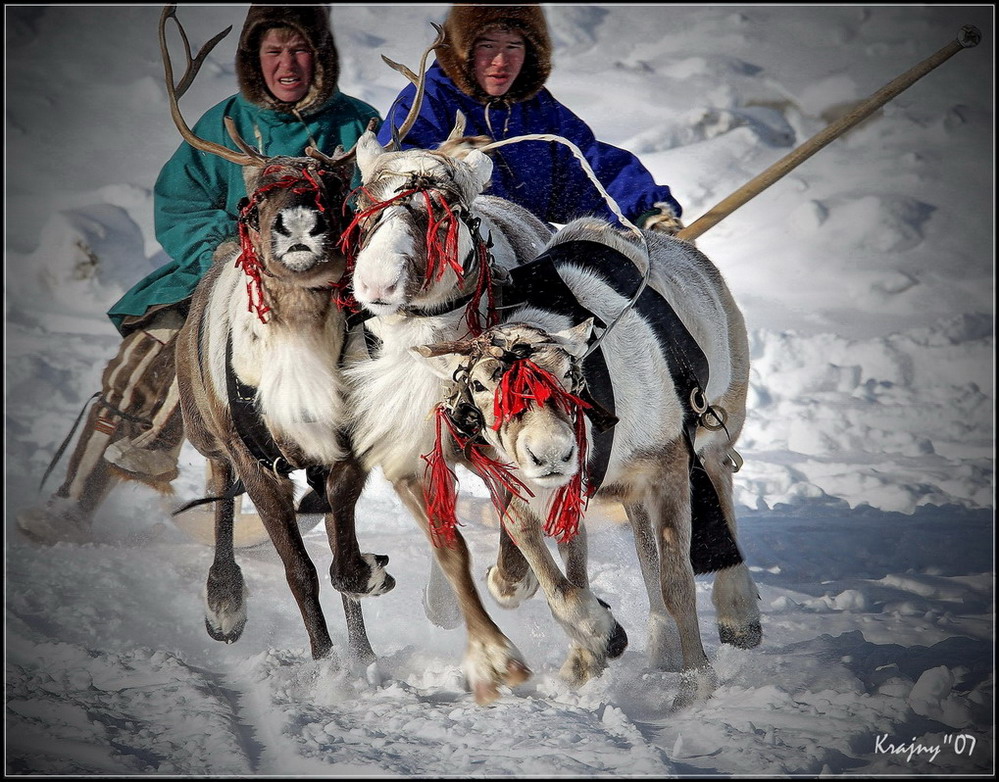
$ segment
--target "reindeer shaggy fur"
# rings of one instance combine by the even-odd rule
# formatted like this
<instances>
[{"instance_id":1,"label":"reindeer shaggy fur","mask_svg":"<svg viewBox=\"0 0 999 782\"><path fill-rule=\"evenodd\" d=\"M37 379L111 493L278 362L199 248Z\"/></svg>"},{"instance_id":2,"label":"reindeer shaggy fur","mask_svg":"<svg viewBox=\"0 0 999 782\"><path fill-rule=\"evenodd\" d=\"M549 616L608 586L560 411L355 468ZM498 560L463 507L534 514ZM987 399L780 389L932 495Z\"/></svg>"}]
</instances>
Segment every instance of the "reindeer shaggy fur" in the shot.
<instances>
[{"instance_id":1,"label":"reindeer shaggy fur","mask_svg":"<svg viewBox=\"0 0 999 782\"><path fill-rule=\"evenodd\" d=\"M329 224L339 213L352 166L349 162L327 172L315 160L274 158L265 166L246 166L247 192L264 195L257 204L256 227L248 228L248 246L222 253L196 290L188 319L178 338L177 372L187 437L211 464L211 491L221 497L239 477L285 565L288 582L302 613L315 658L328 655L333 647L319 603L317 573L307 553L298 528L291 471L315 466L332 468L323 494L339 497L325 519L334 558L330 573L334 586L343 593L352 653L369 663L373 658L356 598L388 592L395 582L383 569L388 558L360 553L354 534L354 505L366 477L345 447L342 431L346 421L343 384L338 366L346 335L346 318L334 299L332 287L345 273L346 260L336 248L337 224ZM245 585L232 551L233 499L216 501L216 557L209 574L206 593L206 625L212 637L229 643L238 639L245 623ZM279 457L267 465L236 423L230 391L233 379L255 389L254 405ZM301 179L303 171L320 184L321 197L311 190L301 195L291 186L269 188L282 181ZM260 260L259 284L244 272L247 252ZM325 201L325 215L316 207L319 196Z\"/></svg>"},{"instance_id":2,"label":"reindeer shaggy fur","mask_svg":"<svg viewBox=\"0 0 999 782\"><path fill-rule=\"evenodd\" d=\"M680 701L711 691L713 676L701 642L697 619L694 575L690 556L691 514L690 461L683 437L684 410L660 341L647 321L632 309L604 335L601 345L613 386L617 422L607 470L598 494L622 501L634 530L641 569L648 589L651 611L649 648L656 667L674 667L672 628L677 626L683 671L691 675ZM528 305L509 314L504 322L459 348L454 344L425 346L422 353L441 378L455 378L462 367L471 401L482 416L482 437L515 466L514 474L534 492L534 496L515 499L505 524L542 585L553 614L574 641L574 651L564 672L582 682L601 671L613 645L609 613L586 589L580 588L558 570L541 537L553 492L580 470L577 441L570 416L556 405L534 406L498 424L494 404L501 379L511 364L498 356L525 355L567 386L588 346L592 320L580 324L541 305ZM670 303L707 358L711 376L705 393L712 410L727 410L726 427L713 430L699 425L694 446L717 491L726 522L734 538L736 521L732 502L731 451L743 426L749 371L748 341L743 319L718 270L690 244L645 231L648 259L640 243L598 220L578 220L562 229L548 246L590 241L613 248L642 269L651 262L650 286ZM713 594L721 639L747 648L760 641L758 596L747 567L743 563L717 572ZM563 279L582 305L605 323L612 323L630 302L587 268L584 256L579 263L559 267ZM500 585L510 581L500 567L491 576ZM592 427L587 420L585 443L592 443Z\"/></svg>"},{"instance_id":3,"label":"reindeer shaggy fur","mask_svg":"<svg viewBox=\"0 0 999 782\"><path fill-rule=\"evenodd\" d=\"M360 239L353 278L356 299L376 317L365 325L380 342L377 354L369 360L351 360L347 374L351 385L352 443L365 468L380 468L429 537L431 531L422 489L425 464L421 457L433 448L436 434L430 414L441 396L442 382L409 348L421 344L468 335L468 306L486 311L486 300L470 305L465 297L477 289L479 266L485 260L475 252L478 238L491 243L492 274L500 276L511 267L533 259L551 236L551 229L514 204L481 195L491 175L491 162L482 152L472 151L460 161L430 150L389 151L380 146L372 133L363 135L355 150L364 185L359 199ZM485 612L471 576L468 551L459 533L455 546L434 547L436 561L457 596L469 639L463 666L477 702L486 704L498 697L498 685L522 682L529 673L520 653ZM430 196L436 214L444 198L458 221L455 260L466 265L460 282L454 268L445 268L439 279L433 274L428 280L426 232L428 204L424 196ZM414 192L399 202L371 212L408 189Z\"/></svg>"}]
</instances>

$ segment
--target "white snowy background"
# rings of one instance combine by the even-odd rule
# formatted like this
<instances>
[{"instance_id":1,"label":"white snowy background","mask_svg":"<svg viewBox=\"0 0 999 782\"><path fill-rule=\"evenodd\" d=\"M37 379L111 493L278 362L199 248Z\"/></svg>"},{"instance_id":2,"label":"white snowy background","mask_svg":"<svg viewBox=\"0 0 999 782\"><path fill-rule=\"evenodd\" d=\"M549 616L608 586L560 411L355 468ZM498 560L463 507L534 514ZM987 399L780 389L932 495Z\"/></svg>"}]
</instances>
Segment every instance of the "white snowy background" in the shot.
<instances>
[{"instance_id":1,"label":"white snowy background","mask_svg":"<svg viewBox=\"0 0 999 782\"><path fill-rule=\"evenodd\" d=\"M739 447L746 465L736 477L742 547L760 588L765 641L754 651L721 646L716 637L708 576L697 579L703 638L721 684L710 701L672 713L679 675L648 670L645 656L647 603L629 530L596 507L590 542L592 583L630 634L630 647L602 677L573 692L556 677L568 644L539 596L514 613L486 604L535 671L530 681L483 709L464 691L459 666L465 632L432 626L420 605L430 554L420 532L377 474L360 502L362 548L388 554L397 589L364 605L377 668L311 660L304 628L270 543L237 552L250 589L248 626L241 641L225 647L206 636L199 600L213 551L169 512L203 492L203 462L191 449L170 499L138 486L120 487L98 515L92 544L37 547L17 535L12 514L57 488L65 460L39 495L40 478L120 342L104 312L128 288L165 259L153 233L151 190L159 168L180 141L168 113L156 33L160 6L5 6L5 401L6 771L13 774L390 776L404 777L979 774L994 772L994 6L547 5L555 47L551 89L604 139L636 152L661 182L671 185L691 221L862 99L951 41L965 23L980 27L983 43L958 54L703 236L697 243L719 266L747 315L753 359L749 420ZM404 82L378 55L416 66L446 5L335 5L332 14L342 61L341 88L385 111ZM235 89L232 54L247 6L191 5L179 10L196 47L227 24L235 25L182 103L189 122ZM495 523L486 515L465 525L479 584L496 547ZM323 603L335 642L346 641L339 597L324 579ZM330 552L320 525L305 536L320 575L328 571Z\"/></svg>"}]
</instances>

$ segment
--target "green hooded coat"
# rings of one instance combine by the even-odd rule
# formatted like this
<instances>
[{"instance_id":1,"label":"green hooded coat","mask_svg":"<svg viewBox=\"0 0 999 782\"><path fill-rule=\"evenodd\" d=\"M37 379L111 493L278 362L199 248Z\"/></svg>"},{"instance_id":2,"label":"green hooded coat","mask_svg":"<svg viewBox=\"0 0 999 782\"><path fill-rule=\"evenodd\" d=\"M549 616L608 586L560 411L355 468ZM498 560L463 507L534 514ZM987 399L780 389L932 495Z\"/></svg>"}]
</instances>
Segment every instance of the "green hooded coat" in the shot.
<instances>
[{"instance_id":1,"label":"green hooded coat","mask_svg":"<svg viewBox=\"0 0 999 782\"><path fill-rule=\"evenodd\" d=\"M267 156L301 156L310 144L331 155L338 145L350 150L373 118L381 119L374 107L338 91L338 56L329 26L328 6L251 6L241 36L235 64L241 92L209 109L192 129L199 138L237 149L224 127L223 117L232 117L240 136ZM151 310L187 301L211 264L215 250L225 241L237 239L238 202L247 195L242 167L183 142L161 171L154 188L155 231L158 240L171 260L137 283L107 313L122 335L135 326L133 319ZM259 42L262 32L275 26L294 27L315 49L313 88L295 105L277 102L266 89L259 64Z\"/></svg>"}]
</instances>

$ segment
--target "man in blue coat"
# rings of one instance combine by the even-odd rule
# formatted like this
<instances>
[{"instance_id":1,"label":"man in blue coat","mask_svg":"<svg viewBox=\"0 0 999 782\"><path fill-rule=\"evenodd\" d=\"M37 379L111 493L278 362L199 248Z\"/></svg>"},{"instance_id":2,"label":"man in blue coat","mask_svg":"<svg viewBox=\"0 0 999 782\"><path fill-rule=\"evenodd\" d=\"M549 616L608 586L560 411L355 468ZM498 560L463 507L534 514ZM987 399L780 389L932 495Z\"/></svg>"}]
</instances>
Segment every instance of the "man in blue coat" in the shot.
<instances>
[{"instance_id":1,"label":"man in blue coat","mask_svg":"<svg viewBox=\"0 0 999 782\"><path fill-rule=\"evenodd\" d=\"M673 233L680 229L682 208L666 185L659 185L634 154L598 140L586 123L553 97L545 85L551 70L551 44L546 20L540 5L478 5L454 4L444 22L445 44L436 50L436 61L427 71L426 90L418 118L403 142L403 147L435 148L449 136L458 110L466 117L466 136L485 136L494 141L530 134L559 134L579 148L601 183L629 220L642 227ZM570 149L554 141L523 141L494 150L494 174L488 194L516 202L547 222L563 224L579 217L593 215L616 219ZM399 127L411 108L416 89L411 84L397 97L378 137L383 146L392 140L392 127Z\"/></svg>"}]
</instances>

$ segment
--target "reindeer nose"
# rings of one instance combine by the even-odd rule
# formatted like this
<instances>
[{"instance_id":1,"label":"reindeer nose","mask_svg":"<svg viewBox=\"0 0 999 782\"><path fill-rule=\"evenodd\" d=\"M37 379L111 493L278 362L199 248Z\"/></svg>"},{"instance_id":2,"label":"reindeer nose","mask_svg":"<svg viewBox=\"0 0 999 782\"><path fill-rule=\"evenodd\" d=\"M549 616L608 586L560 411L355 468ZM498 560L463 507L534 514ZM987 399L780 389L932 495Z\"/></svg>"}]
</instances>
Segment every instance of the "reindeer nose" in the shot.
<instances>
[{"instance_id":1,"label":"reindeer nose","mask_svg":"<svg viewBox=\"0 0 999 782\"><path fill-rule=\"evenodd\" d=\"M369 284L360 279L355 278L356 293L364 300L373 303L385 303L395 296L399 288L399 280L385 284Z\"/></svg>"},{"instance_id":2,"label":"reindeer nose","mask_svg":"<svg viewBox=\"0 0 999 782\"><path fill-rule=\"evenodd\" d=\"M545 443L525 443L524 451L536 467L549 467L553 469L558 466L571 463L576 453L576 446L574 442L562 443L549 442Z\"/></svg>"}]
</instances>

